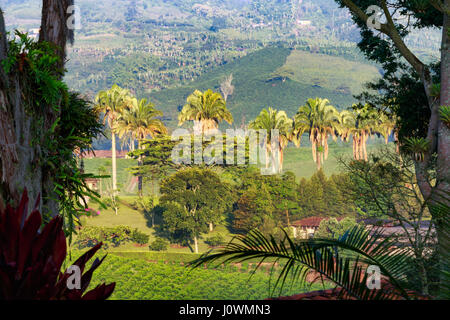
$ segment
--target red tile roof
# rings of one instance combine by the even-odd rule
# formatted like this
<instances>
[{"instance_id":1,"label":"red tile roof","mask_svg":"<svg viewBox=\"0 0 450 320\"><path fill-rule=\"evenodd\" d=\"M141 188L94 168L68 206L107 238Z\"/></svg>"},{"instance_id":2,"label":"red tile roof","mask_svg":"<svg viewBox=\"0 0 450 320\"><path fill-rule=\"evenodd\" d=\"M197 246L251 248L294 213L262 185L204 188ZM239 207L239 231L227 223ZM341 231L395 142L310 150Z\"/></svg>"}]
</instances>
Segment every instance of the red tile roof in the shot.
<instances>
[{"instance_id":1,"label":"red tile roof","mask_svg":"<svg viewBox=\"0 0 450 320\"><path fill-rule=\"evenodd\" d=\"M301 227L319 227L320 224L322 220L327 219L329 219L329 217L309 217L296 221L295 221L291 224L292 226ZM335 218L339 221L343 219L343 217L337 217L339 218Z\"/></svg>"}]
</instances>

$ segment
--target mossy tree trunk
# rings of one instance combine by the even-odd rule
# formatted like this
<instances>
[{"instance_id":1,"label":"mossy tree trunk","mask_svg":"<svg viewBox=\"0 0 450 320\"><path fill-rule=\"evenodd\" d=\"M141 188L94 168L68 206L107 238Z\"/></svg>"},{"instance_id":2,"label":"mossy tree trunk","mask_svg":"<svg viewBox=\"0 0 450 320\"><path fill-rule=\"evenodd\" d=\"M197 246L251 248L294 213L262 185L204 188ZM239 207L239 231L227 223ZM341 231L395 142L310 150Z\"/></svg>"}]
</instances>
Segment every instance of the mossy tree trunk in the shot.
<instances>
[{"instance_id":1,"label":"mossy tree trunk","mask_svg":"<svg viewBox=\"0 0 450 320\"><path fill-rule=\"evenodd\" d=\"M0 180L0 187L1 197L7 202L18 203L22 192L26 187L30 200L30 206L34 206L35 202L40 198L38 209L44 214L54 216L59 213L58 202L58 197L54 192L54 176L46 163L42 145L46 134L60 115L59 109L49 105L43 105L39 115L34 114L26 111L27 106L34 101L34 97L25 94L26 74L16 67L8 74L0 67ZM70 15L66 12L68 7L73 4L73 0L43 0L41 26L39 38L39 42L46 41L56 45L58 55L60 59L55 74L61 74L64 67L66 42L73 40L73 30L68 30L66 22ZM8 58L8 41L6 33L3 13L0 9L0 62Z\"/></svg>"}]
</instances>

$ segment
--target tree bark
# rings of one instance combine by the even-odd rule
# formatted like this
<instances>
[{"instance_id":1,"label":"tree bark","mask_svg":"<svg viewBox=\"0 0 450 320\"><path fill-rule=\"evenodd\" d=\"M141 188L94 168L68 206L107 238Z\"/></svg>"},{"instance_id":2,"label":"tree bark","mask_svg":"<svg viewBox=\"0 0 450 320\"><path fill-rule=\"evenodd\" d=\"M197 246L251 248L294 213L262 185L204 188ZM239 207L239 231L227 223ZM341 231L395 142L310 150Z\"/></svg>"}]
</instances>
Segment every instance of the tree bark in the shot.
<instances>
[{"instance_id":1,"label":"tree bark","mask_svg":"<svg viewBox=\"0 0 450 320\"><path fill-rule=\"evenodd\" d=\"M111 147L112 153L112 182L113 192L115 196L117 189L117 171L116 152L116 137L114 132L112 132L112 149Z\"/></svg>"},{"instance_id":2,"label":"tree bark","mask_svg":"<svg viewBox=\"0 0 450 320\"><path fill-rule=\"evenodd\" d=\"M43 119L43 125L40 131L32 130L33 126L36 122L36 117L29 113L25 112L25 99L33 99L33 97L24 97L21 85L26 76L18 70L14 70L7 76L0 67L0 165L1 175L0 188L1 196L8 202L18 203L23 190L27 189L30 200L28 210L32 209L39 198L40 200L38 208L43 214L54 216L59 213L58 202L58 197L54 192L54 176L49 168L44 167L40 142L42 142L45 134L61 114L51 106L44 106ZM54 43L57 47L57 53L60 58L59 67L62 71L64 66L66 42L73 39L73 31L67 29L66 21L68 17L67 7L72 4L73 0L43 0L41 26L39 40ZM7 50L8 46L4 21L3 12L0 12L0 60L4 60L7 56Z\"/></svg>"},{"instance_id":3,"label":"tree bark","mask_svg":"<svg viewBox=\"0 0 450 320\"><path fill-rule=\"evenodd\" d=\"M195 253L199 253L198 244L198 240L197 236L194 236L194 247Z\"/></svg>"},{"instance_id":4,"label":"tree bark","mask_svg":"<svg viewBox=\"0 0 450 320\"><path fill-rule=\"evenodd\" d=\"M141 173L138 177L138 191L139 197L143 197L143 177ZM143 164L142 155L140 155L138 161L138 166L141 167L142 167ZM139 140L138 145L138 149L140 150L142 149L141 140Z\"/></svg>"},{"instance_id":5,"label":"tree bark","mask_svg":"<svg viewBox=\"0 0 450 320\"><path fill-rule=\"evenodd\" d=\"M437 154L436 183L436 190L431 194L432 203L445 204L450 207L450 131L446 124L439 120L438 123ZM450 273L450 226L449 222L450 218L450 214L449 210L445 210L436 216L434 215L439 247L441 276L440 278L441 284L441 288L450 288L450 277L444 273ZM450 18L448 14L444 14L443 31L441 54L441 87L440 106L450 106L450 39L449 35L450 29ZM444 3L445 8L450 8L450 0L445 0ZM441 295L446 294L441 291Z\"/></svg>"},{"instance_id":6,"label":"tree bark","mask_svg":"<svg viewBox=\"0 0 450 320\"><path fill-rule=\"evenodd\" d=\"M322 154L321 152L317 152L316 156L317 162L317 171L320 171L322 164L321 162L322 158Z\"/></svg>"}]
</instances>

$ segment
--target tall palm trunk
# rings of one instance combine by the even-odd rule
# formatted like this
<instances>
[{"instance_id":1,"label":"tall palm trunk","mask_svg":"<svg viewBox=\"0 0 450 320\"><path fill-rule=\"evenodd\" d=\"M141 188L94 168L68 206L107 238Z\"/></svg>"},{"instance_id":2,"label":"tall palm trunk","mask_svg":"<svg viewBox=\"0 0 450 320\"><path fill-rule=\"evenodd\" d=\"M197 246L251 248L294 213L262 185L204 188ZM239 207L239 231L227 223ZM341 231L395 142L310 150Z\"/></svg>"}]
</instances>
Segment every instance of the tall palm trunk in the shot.
<instances>
[{"instance_id":1,"label":"tall palm trunk","mask_svg":"<svg viewBox=\"0 0 450 320\"><path fill-rule=\"evenodd\" d=\"M112 181L113 193L116 194L117 188L117 172L116 153L116 137L114 132L112 132Z\"/></svg>"},{"instance_id":2,"label":"tall palm trunk","mask_svg":"<svg viewBox=\"0 0 450 320\"><path fill-rule=\"evenodd\" d=\"M437 202L444 203L450 207L450 129L443 121L439 121L437 125L438 131L438 142L436 178L438 182L437 189L431 196L433 204ZM448 300L448 292L443 292L450 287L450 228L449 224L450 218L450 214L449 210L442 210L443 212L438 215L434 216L436 223L436 229L438 241L438 249L440 256L440 278L441 298L446 294ZM440 106L450 106L450 36L449 32L450 28L450 17L448 13L444 14L442 42L441 59L441 87ZM450 0L444 0L444 8L450 8Z\"/></svg>"},{"instance_id":3,"label":"tall palm trunk","mask_svg":"<svg viewBox=\"0 0 450 320\"><path fill-rule=\"evenodd\" d=\"M279 152L279 172L281 173L283 170L284 154L284 150L280 145Z\"/></svg>"},{"instance_id":4,"label":"tall palm trunk","mask_svg":"<svg viewBox=\"0 0 450 320\"><path fill-rule=\"evenodd\" d=\"M364 158L367 163L368 160L367 148L368 134L366 133L364 133L363 140L363 144L362 146Z\"/></svg>"},{"instance_id":5,"label":"tall palm trunk","mask_svg":"<svg viewBox=\"0 0 450 320\"><path fill-rule=\"evenodd\" d=\"M138 177L138 191L139 197L142 197L143 195L143 177L141 173ZM138 159L138 166L141 167L142 167L143 163L142 156L141 154ZM141 140L139 140L138 143L138 149L140 150L142 149Z\"/></svg>"},{"instance_id":6,"label":"tall palm trunk","mask_svg":"<svg viewBox=\"0 0 450 320\"><path fill-rule=\"evenodd\" d=\"M394 138L396 146L396 150L397 154L400 154L400 145L398 133L398 130L395 130L394 133Z\"/></svg>"},{"instance_id":7,"label":"tall palm trunk","mask_svg":"<svg viewBox=\"0 0 450 320\"><path fill-rule=\"evenodd\" d=\"M322 166L322 160L323 154L320 150L319 152L320 145L320 143L318 147L316 143L316 157L317 171L321 171L320 170Z\"/></svg>"}]
</instances>

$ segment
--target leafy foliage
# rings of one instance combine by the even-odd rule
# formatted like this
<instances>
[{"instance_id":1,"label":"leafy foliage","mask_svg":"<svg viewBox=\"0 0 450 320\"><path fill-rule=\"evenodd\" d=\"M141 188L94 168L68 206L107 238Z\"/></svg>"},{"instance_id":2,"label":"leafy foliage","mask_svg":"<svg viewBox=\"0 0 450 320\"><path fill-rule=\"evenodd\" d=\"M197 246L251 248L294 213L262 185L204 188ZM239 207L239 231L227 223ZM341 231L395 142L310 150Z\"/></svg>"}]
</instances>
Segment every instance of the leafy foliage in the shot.
<instances>
[{"instance_id":1,"label":"leafy foliage","mask_svg":"<svg viewBox=\"0 0 450 320\"><path fill-rule=\"evenodd\" d=\"M150 244L149 249L153 251L166 251L169 245L169 242L165 239L158 237Z\"/></svg>"},{"instance_id":2,"label":"leafy foliage","mask_svg":"<svg viewBox=\"0 0 450 320\"><path fill-rule=\"evenodd\" d=\"M62 227L63 223L62 218L56 217L41 229L41 214L35 210L28 216L28 197L25 189L20 204L16 209L9 206L0 212L0 299L5 300L103 300L108 298L112 293L115 287L115 283L108 285L103 284L96 286L93 290L86 292L90 284L93 272L100 266L105 258L95 260L90 269L84 272L86 264L103 245L99 243L72 264L79 267L82 273L80 289L68 290L67 282L71 274L68 270L62 274L61 269L67 253L66 240Z\"/></svg>"},{"instance_id":3,"label":"leafy foliage","mask_svg":"<svg viewBox=\"0 0 450 320\"><path fill-rule=\"evenodd\" d=\"M111 246L117 247L127 242L133 242L139 244L144 244L148 243L149 237L148 235L143 233L136 229L133 229L127 226L105 227L85 226L87 227L82 227L77 236L76 240L74 244L80 249L88 247L93 247L100 243L104 243L104 247L107 248Z\"/></svg>"},{"instance_id":4,"label":"leafy foliage","mask_svg":"<svg viewBox=\"0 0 450 320\"><path fill-rule=\"evenodd\" d=\"M158 256L164 256L166 253L150 252L146 259L136 258L126 258L118 257L115 253L108 256L108 264L101 266L96 275L97 280L94 279L93 286L99 281L113 281L117 282L117 288L111 297L112 300L240 300L244 299L253 300L258 300L271 297L269 284L270 276L267 271L258 270L252 277L252 281L248 281L249 273L255 269L247 264L241 267L229 266L215 268L209 267L196 270L191 270L185 266L187 262L160 260ZM309 285L283 289L283 295L291 295L311 289ZM324 287L315 284L312 289L319 289Z\"/></svg>"},{"instance_id":5,"label":"leafy foliage","mask_svg":"<svg viewBox=\"0 0 450 320\"><path fill-rule=\"evenodd\" d=\"M341 289L339 297L345 299L373 300L386 299L411 299L403 286L402 279L409 268L405 249L393 249L394 240L387 238L381 241L381 234L375 230L368 232L365 228L355 227L337 239L324 239L302 240L295 243L286 234L284 239L280 241L275 240L272 236L266 237L256 230L245 236L238 236L235 241L230 242L226 248L220 250L216 253L208 252L190 264L194 267L198 267L204 264L217 262L221 263L240 262L250 259L259 258L261 264L264 260L272 258L283 263L283 268L277 278L274 289L278 288L282 290L289 276L293 284L299 282L304 284L310 270L317 272L321 280L326 279L332 282ZM370 265L377 265L389 283L393 286L394 290L371 290L366 286L367 276L364 268ZM343 250L342 255L337 249Z\"/></svg>"},{"instance_id":6,"label":"leafy foliage","mask_svg":"<svg viewBox=\"0 0 450 320\"><path fill-rule=\"evenodd\" d=\"M450 126L450 106L441 106L439 112L441 121L442 120L449 128Z\"/></svg>"},{"instance_id":7,"label":"leafy foliage","mask_svg":"<svg viewBox=\"0 0 450 320\"><path fill-rule=\"evenodd\" d=\"M208 231L208 224L213 223L220 223L223 219L223 214L227 207L231 206L231 194L228 187L222 182L217 174L208 169L189 168L180 171L162 181L160 205L165 208L163 215L165 226L170 233L181 232L185 234L189 239L193 239Z\"/></svg>"},{"instance_id":8,"label":"leafy foliage","mask_svg":"<svg viewBox=\"0 0 450 320\"><path fill-rule=\"evenodd\" d=\"M205 243L213 247L221 246L221 245L225 244L225 240L222 234L219 233L205 239Z\"/></svg>"},{"instance_id":9,"label":"leafy foliage","mask_svg":"<svg viewBox=\"0 0 450 320\"><path fill-rule=\"evenodd\" d=\"M187 98L187 104L184 106L179 115L179 125L181 125L187 121L195 121L199 122L199 132L205 132L212 129L216 129L218 126L220 121L227 121L230 125L233 121L233 117L226 107L226 102L220 93L214 92L211 89L204 92L197 90Z\"/></svg>"},{"instance_id":10,"label":"leafy foliage","mask_svg":"<svg viewBox=\"0 0 450 320\"><path fill-rule=\"evenodd\" d=\"M85 180L96 176L89 174L85 174L79 170L74 154L76 152L81 153L91 149L92 141L102 134L102 127L99 121L99 116L90 103L78 93L70 92L64 82L59 79L65 74L59 67L60 62L53 44L42 41L38 42L34 41L25 34L16 31L16 37L8 42L8 54L6 59L2 60L2 66L4 71L11 74L18 71L23 78L22 95L25 100L25 106L26 112L33 116L32 131L33 139L30 144L39 147L40 151L37 155L37 160L33 162L32 166L42 165L44 176L51 176L54 187L49 194L42 194L44 202L50 199L58 201L63 221L64 230L70 241L78 222L77 217L87 206L86 199L99 202L99 195L88 188ZM57 116L48 123L44 122L46 105L56 111ZM55 214L46 210L42 214L46 222Z\"/></svg>"},{"instance_id":11,"label":"leafy foliage","mask_svg":"<svg viewBox=\"0 0 450 320\"><path fill-rule=\"evenodd\" d=\"M346 231L351 229L358 225L355 218L347 217L340 221L335 218L326 219L322 220L317 231L314 233L314 237L321 238L326 238L337 239L343 236L346 232Z\"/></svg>"}]
</instances>

